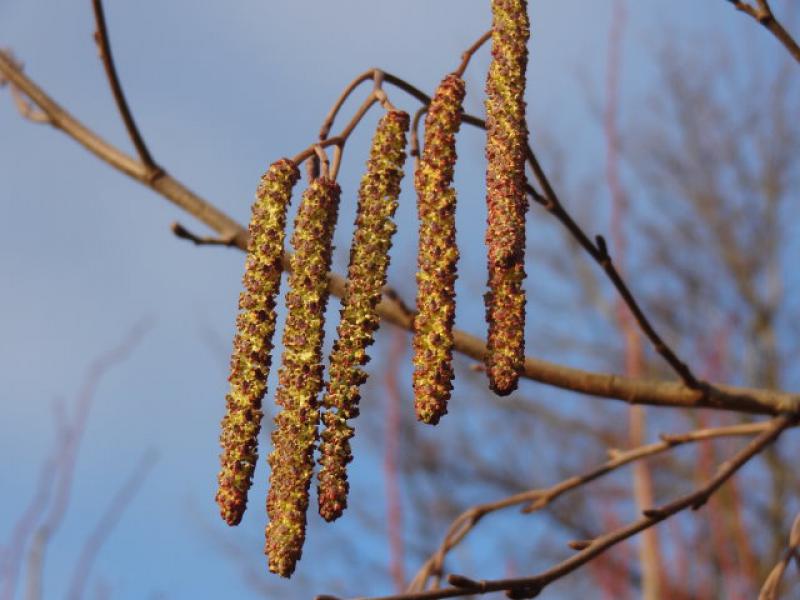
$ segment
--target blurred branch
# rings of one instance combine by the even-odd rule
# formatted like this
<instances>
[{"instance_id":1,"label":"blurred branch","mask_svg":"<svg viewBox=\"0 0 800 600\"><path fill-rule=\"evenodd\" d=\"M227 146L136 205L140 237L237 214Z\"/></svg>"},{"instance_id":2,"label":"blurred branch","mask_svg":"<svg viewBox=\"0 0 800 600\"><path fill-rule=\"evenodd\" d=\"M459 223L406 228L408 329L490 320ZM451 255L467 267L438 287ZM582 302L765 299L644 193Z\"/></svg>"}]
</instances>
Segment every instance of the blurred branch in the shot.
<instances>
[{"instance_id":1,"label":"blurred branch","mask_svg":"<svg viewBox=\"0 0 800 600\"><path fill-rule=\"evenodd\" d=\"M751 459L771 444L788 428L797 424L798 417L783 415L769 422L762 432L729 460L719 466L716 475L700 488L665 505L644 511L644 516L636 521L591 540L583 540L575 545L580 551L567 560L540 574L528 577L478 581L461 575L449 575L448 580L452 587L371 598L366 600L433 600L502 591L511 599L533 598L538 595L546 586L572 572L615 545L686 509L697 510L707 502L711 495Z\"/></svg>"},{"instance_id":2,"label":"blurred branch","mask_svg":"<svg viewBox=\"0 0 800 600\"><path fill-rule=\"evenodd\" d=\"M682 383L621 377L611 374L590 372L559 365L527 356L523 376L542 383L592 396L622 400L628 403L690 408L710 408L758 414L775 414L800 411L800 395L778 391L706 384L701 390ZM146 166L105 141L63 109L22 72L18 65L0 50L0 73L16 86L37 106L51 118L51 124L77 141L97 157L158 193L224 236L233 234L233 245L246 251L248 235L244 228L214 206L191 191L166 172L154 179ZM545 188L549 210L568 226L574 228L583 238L618 288L627 292L626 302L633 301L605 251L604 241L597 250L557 201L557 197ZM392 299L384 297L378 306L378 312L384 320L408 330L412 329L414 316ZM456 350L482 363L487 352L484 340L456 329L454 333ZM330 291L339 298L345 293L345 278L332 272L329 277ZM287 252L284 257L284 269L288 269L291 255ZM396 84L398 79L385 73L385 81ZM417 89L403 82L404 86L416 96ZM549 184L545 176L541 182Z\"/></svg>"},{"instance_id":3,"label":"blurred branch","mask_svg":"<svg viewBox=\"0 0 800 600\"><path fill-rule=\"evenodd\" d=\"M80 600L83 596L92 566L102 546L138 492L156 461L156 453L152 450L147 450L123 485L114 495L94 528L85 541L76 565L67 597L68 600Z\"/></svg>"},{"instance_id":4,"label":"blurred branch","mask_svg":"<svg viewBox=\"0 0 800 600\"><path fill-rule=\"evenodd\" d=\"M757 4L753 5L746 0L727 0L738 10L747 14L757 21L769 31L782 44L798 63L800 63L800 46L778 20L774 15L768 0L756 0Z\"/></svg>"}]
</instances>

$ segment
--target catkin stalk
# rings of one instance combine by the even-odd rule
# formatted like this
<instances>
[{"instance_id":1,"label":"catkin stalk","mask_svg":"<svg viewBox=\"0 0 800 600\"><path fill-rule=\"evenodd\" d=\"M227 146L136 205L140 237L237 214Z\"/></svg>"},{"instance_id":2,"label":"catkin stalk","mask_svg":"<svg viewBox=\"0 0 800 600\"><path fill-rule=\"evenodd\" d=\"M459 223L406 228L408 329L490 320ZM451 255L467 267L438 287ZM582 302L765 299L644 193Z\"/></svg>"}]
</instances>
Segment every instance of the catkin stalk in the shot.
<instances>
[{"instance_id":1,"label":"catkin stalk","mask_svg":"<svg viewBox=\"0 0 800 600\"><path fill-rule=\"evenodd\" d=\"M283 336L284 349L275 401L282 409L276 417L272 436L273 450L269 457L271 469L267 508L269 523L266 529L266 551L270 571L287 578L292 574L301 555L305 537L306 515L309 499L309 488L314 466L314 454L319 416L317 397L322 387L321 349L324 336L324 315L329 294L327 274L330 268L333 235L341 190L336 182L326 178L320 178L313 181L305 192L299 209L291 242L295 251L292 258L286 302L288 313Z\"/></svg>"},{"instance_id":2,"label":"catkin stalk","mask_svg":"<svg viewBox=\"0 0 800 600\"><path fill-rule=\"evenodd\" d=\"M318 485L319 514L328 521L336 520L346 508L348 489L346 465L353 459L349 442L355 431L347 421L359 416L359 386L367 380L367 373L360 367L368 362L367 347L373 343L373 335L380 321L376 308L381 296L390 259L388 255L396 228L392 218L397 207L405 159L406 132L409 125L409 116L403 111L391 111L380 120L373 139L366 172L361 181L354 237L351 246L347 285L343 299L338 334L330 359L329 382L322 403L324 410L322 418L326 430L321 434Z\"/></svg>"},{"instance_id":3,"label":"catkin stalk","mask_svg":"<svg viewBox=\"0 0 800 600\"><path fill-rule=\"evenodd\" d=\"M415 176L415 184L418 196L419 239L417 285L417 314L414 321L413 362L415 368L413 376L416 415L419 420L434 425L446 413L453 380L452 354L454 344L453 329L455 314L455 285L459 253L456 244L455 214L456 204L456 191L451 187L456 159L455 136L460 126L465 87L463 80L455 73L445 77L434 94L425 121L424 149Z\"/></svg>"},{"instance_id":4,"label":"catkin stalk","mask_svg":"<svg viewBox=\"0 0 800 600\"><path fill-rule=\"evenodd\" d=\"M261 406L271 363L272 340L275 328L275 304L280 285L287 209L293 186L299 177L299 171L291 161L282 158L270 166L261 180L252 209L252 217L249 227L250 236L243 283L244 289L239 298L239 308L230 366L230 389L226 399L227 410L221 424L220 444L222 448L216 498L223 519L230 525L238 525L246 509L247 497L257 459L257 440L263 414Z\"/></svg>"},{"instance_id":5,"label":"catkin stalk","mask_svg":"<svg viewBox=\"0 0 800 600\"><path fill-rule=\"evenodd\" d=\"M487 323L489 327L486 364L490 387L499 395L507 395L517 388L519 375L524 365L525 293L523 287L525 275L525 217L527 206L524 169L527 140L524 93L529 25L526 0L492 0L493 27L492 32L492 58L486 85L487 173L487 190L488 224L486 232L486 242L488 249L488 292L485 297Z\"/></svg>"}]
</instances>

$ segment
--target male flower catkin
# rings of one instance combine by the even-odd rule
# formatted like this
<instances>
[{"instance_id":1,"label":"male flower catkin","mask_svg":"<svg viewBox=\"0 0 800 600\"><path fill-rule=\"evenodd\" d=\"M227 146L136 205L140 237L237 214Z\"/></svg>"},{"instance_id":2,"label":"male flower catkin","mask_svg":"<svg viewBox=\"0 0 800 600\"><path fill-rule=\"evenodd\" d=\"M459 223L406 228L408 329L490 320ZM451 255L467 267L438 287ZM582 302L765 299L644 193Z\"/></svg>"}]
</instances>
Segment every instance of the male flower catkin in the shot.
<instances>
[{"instance_id":1,"label":"male flower catkin","mask_svg":"<svg viewBox=\"0 0 800 600\"><path fill-rule=\"evenodd\" d=\"M343 300L337 339L330 358L329 381L322 405L326 410L321 417L326 430L321 434L318 497L320 515L329 522L338 518L346 508L348 488L346 466L352 459L349 439L355 434L348 420L358 416L359 386L365 382L367 375L360 367L368 362L367 347L373 343L373 333L378 328L379 318L376 310L386 278L392 237L396 230L392 217L397 207L405 159L406 132L409 125L409 116L403 111L390 111L380 121L373 139L366 173L361 181L355 231L351 248L347 286Z\"/></svg>"},{"instance_id":2,"label":"male flower catkin","mask_svg":"<svg viewBox=\"0 0 800 600\"><path fill-rule=\"evenodd\" d=\"M486 295L486 314L489 327L486 364L491 389L500 395L506 395L516 389L519 375L524 365L525 294L522 284L525 277L525 215L527 207L524 170L527 142L524 95L529 25L526 0L492 0L493 25L492 32L492 58L487 79L486 120L487 138L486 155L488 160L487 183L488 226L486 233L488 252L489 291Z\"/></svg>"},{"instance_id":3,"label":"male flower catkin","mask_svg":"<svg viewBox=\"0 0 800 600\"><path fill-rule=\"evenodd\" d=\"M341 188L335 181L323 177L313 181L304 194L296 219L291 242L295 252L291 260L291 271L286 302L288 313L283 336L284 351L275 402L283 408L275 419L275 428L272 434L273 450L269 457L271 470L267 509L270 520L266 530L266 549L270 571L289 578L301 556L304 541L310 482L314 466L314 454L319 416L317 396L322 387L321 349L324 335L324 315L329 293L327 274L330 268L333 230L335 226Z\"/></svg>"},{"instance_id":4,"label":"male flower catkin","mask_svg":"<svg viewBox=\"0 0 800 600\"><path fill-rule=\"evenodd\" d=\"M417 284L417 314L414 321L413 362L415 366L413 380L417 418L425 423L436 424L445 413L452 388L453 371L452 362L456 268L459 253L456 244L455 225L456 191L451 187L456 159L455 136L460 127L465 87L463 80L457 74L450 74L443 79L432 98L425 121L424 149L414 178L418 196L419 240Z\"/></svg>"},{"instance_id":5,"label":"male flower catkin","mask_svg":"<svg viewBox=\"0 0 800 600\"><path fill-rule=\"evenodd\" d=\"M219 487L216 497L223 519L230 525L238 525L246 508L247 496L257 458L257 440L263 414L261 404L271 363L272 340L275 328L275 299L280 286L287 207L290 201L292 188L299 177L299 171L291 161L282 159L271 165L261 180L252 209L252 217L249 227L250 234L242 292L239 299L240 312L236 320L237 332L234 338L231 361L230 390L226 398L227 410L221 425L221 468L218 478Z\"/></svg>"}]
</instances>

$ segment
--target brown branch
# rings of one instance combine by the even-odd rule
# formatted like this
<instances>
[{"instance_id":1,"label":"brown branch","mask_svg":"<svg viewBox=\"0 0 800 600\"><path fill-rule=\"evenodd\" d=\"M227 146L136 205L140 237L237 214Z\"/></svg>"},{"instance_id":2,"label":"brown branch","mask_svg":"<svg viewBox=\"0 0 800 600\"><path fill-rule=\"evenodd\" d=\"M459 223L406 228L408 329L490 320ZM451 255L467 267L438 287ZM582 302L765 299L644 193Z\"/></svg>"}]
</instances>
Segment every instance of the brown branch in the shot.
<instances>
[{"instance_id":1,"label":"brown branch","mask_svg":"<svg viewBox=\"0 0 800 600\"><path fill-rule=\"evenodd\" d=\"M800 46L792 36L774 15L768 0L757 0L757 6L753 6L745 0L728 0L732 5L740 11L750 16L757 21L769 31L786 49L797 62L800 63Z\"/></svg>"},{"instance_id":2,"label":"brown branch","mask_svg":"<svg viewBox=\"0 0 800 600\"><path fill-rule=\"evenodd\" d=\"M720 385L710 385L701 392L682 383L622 377L611 374L589 372L527 357L523 374L526 378L563 389L597 397L618 399L633 404L690 408L710 408L757 414L800 413L800 395L773 390L742 388ZM70 136L103 161L158 193L224 236L236 232L233 243L238 249L246 250L248 237L246 230L232 219L166 173L152 181L146 166L105 141L64 110L22 72L6 53L0 51L0 73L24 93L51 118L53 126ZM384 297L377 307L383 320L408 330L412 328L413 314L390 298ZM456 329L454 336L456 350L481 363L486 355L485 341ZM329 277L331 292L340 298L345 291L345 278L332 272ZM464 123L474 124L480 119L464 117ZM288 252L284 260L284 269L289 269L289 256ZM392 76L385 74L384 80L391 83Z\"/></svg>"},{"instance_id":3,"label":"brown branch","mask_svg":"<svg viewBox=\"0 0 800 600\"><path fill-rule=\"evenodd\" d=\"M197 245L213 245L234 246L236 242L236 231L220 236L198 236L187 229L178 222L174 222L171 226L171 230L176 237L190 241Z\"/></svg>"},{"instance_id":4,"label":"brown branch","mask_svg":"<svg viewBox=\"0 0 800 600\"><path fill-rule=\"evenodd\" d=\"M448 580L452 587L447 588L365 599L361 600L433 600L503 591L511 598L532 598L539 594L546 586L572 572L617 544L686 509L697 509L704 505L710 496L745 464L777 439L783 431L797 423L798 417L794 415L782 415L771 421L763 431L729 460L719 466L716 474L704 486L661 507L644 511L644 516L638 520L594 539L577 544L581 551L546 571L529 577L477 581L461 575L451 575Z\"/></svg>"},{"instance_id":5,"label":"brown branch","mask_svg":"<svg viewBox=\"0 0 800 600\"><path fill-rule=\"evenodd\" d=\"M790 531L788 546L782 558L776 564L770 572L765 581L761 589L759 596L759 600L778 600L780 586L784 573L794 558L800 570L800 513L794 521Z\"/></svg>"},{"instance_id":6,"label":"brown branch","mask_svg":"<svg viewBox=\"0 0 800 600\"><path fill-rule=\"evenodd\" d=\"M144 166L149 170L151 179L157 177L162 171L153 159L138 129L121 86L111 50L107 26L101 0L92 0L92 4L97 28L94 36L113 96L129 136Z\"/></svg>"},{"instance_id":7,"label":"brown branch","mask_svg":"<svg viewBox=\"0 0 800 600\"><path fill-rule=\"evenodd\" d=\"M541 510L566 493L581 487L624 466L664 452L684 444L724 437L755 435L764 431L770 426L770 422L757 423L695 430L682 434L662 435L660 442L648 444L624 451L609 450L609 460L583 474L569 478L547 488L525 491L494 502L486 503L469 508L458 516L449 527L443 541L437 550L420 568L409 587L409 590L424 590L429 577L442 577L445 556L459 544L481 520L484 516L502 509L523 504L528 504L522 510L525 514Z\"/></svg>"},{"instance_id":8,"label":"brown branch","mask_svg":"<svg viewBox=\"0 0 800 600\"><path fill-rule=\"evenodd\" d=\"M491 39L492 31L490 30L486 32L461 55L461 62L455 72L460 78L464 73L473 55L490 39Z\"/></svg>"}]
</instances>

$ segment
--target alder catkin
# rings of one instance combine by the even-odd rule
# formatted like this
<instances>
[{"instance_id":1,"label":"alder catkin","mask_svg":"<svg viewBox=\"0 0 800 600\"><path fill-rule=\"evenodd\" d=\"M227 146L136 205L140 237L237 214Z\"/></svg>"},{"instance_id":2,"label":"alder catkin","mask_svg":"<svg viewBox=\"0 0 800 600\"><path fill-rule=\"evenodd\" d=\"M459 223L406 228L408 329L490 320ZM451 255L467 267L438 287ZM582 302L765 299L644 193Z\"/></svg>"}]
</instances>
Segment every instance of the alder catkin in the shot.
<instances>
[{"instance_id":1,"label":"alder catkin","mask_svg":"<svg viewBox=\"0 0 800 600\"><path fill-rule=\"evenodd\" d=\"M463 80L457 74L450 74L443 79L432 98L425 121L424 149L415 176L415 184L418 196L419 239L417 285L417 314L414 321L413 362L415 367L413 378L416 413L418 420L435 425L446 412L453 380L452 353L454 344L453 329L455 314L455 283L457 276L456 266L459 254L456 244L455 227L456 191L451 187L456 159L455 136L460 127L465 87Z\"/></svg>"},{"instance_id":2,"label":"alder catkin","mask_svg":"<svg viewBox=\"0 0 800 600\"><path fill-rule=\"evenodd\" d=\"M390 111L380 120L373 139L366 172L361 181L354 237L351 246L348 276L336 341L330 358L329 383L322 401L325 430L321 433L318 485L319 514L328 521L336 520L346 508L348 489L346 466L352 459L350 440L355 431L347 421L358 416L359 386L365 382L368 374L360 367L368 362L367 347L373 343L373 335L380 321L376 309L385 283L392 237L397 228L392 219L397 207L405 159L406 132L409 125L409 116L403 111Z\"/></svg>"},{"instance_id":3,"label":"alder catkin","mask_svg":"<svg viewBox=\"0 0 800 600\"><path fill-rule=\"evenodd\" d=\"M529 25L526 0L492 0L493 25L492 30L492 58L486 85L487 173L487 190L488 224L486 234L488 253L488 292L485 297L487 322L489 327L486 364L491 389L500 395L507 395L516 388L524 363L525 294L523 287L525 275L525 215L527 208L524 168L527 144L524 95Z\"/></svg>"},{"instance_id":4,"label":"alder catkin","mask_svg":"<svg viewBox=\"0 0 800 600\"><path fill-rule=\"evenodd\" d=\"M317 397L323 385L321 351L324 335L324 315L329 295L327 275L330 267L333 235L341 190L336 182L324 177L313 181L304 194L296 219L291 243L295 251L291 259L291 271L286 301L288 312L283 337L284 348L275 403L283 408L276 417L272 436L273 450L269 457L271 471L267 507L269 523L266 529L266 551L270 571L285 577L290 577L302 553L309 496L309 488L314 466L314 454L319 416Z\"/></svg>"},{"instance_id":5,"label":"alder catkin","mask_svg":"<svg viewBox=\"0 0 800 600\"><path fill-rule=\"evenodd\" d=\"M223 519L230 525L238 525L246 509L247 497L257 459L257 440L263 415L261 407L271 363L272 340L275 328L275 302L280 286L287 209L293 187L299 177L299 171L289 159L281 159L271 165L261 180L252 209L252 217L249 227L248 251L243 279L244 289L239 298L239 308L230 366L230 389L226 399L227 410L221 424L220 444L222 448L216 498Z\"/></svg>"}]
</instances>

